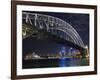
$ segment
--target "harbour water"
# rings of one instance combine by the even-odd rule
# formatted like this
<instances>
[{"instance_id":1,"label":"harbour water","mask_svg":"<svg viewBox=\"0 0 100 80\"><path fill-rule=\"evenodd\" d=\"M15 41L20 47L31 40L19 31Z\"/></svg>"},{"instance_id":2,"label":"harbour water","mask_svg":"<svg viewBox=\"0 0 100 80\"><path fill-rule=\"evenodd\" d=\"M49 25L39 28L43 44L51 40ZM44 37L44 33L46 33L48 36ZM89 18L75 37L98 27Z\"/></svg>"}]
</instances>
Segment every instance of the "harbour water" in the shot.
<instances>
[{"instance_id":1,"label":"harbour water","mask_svg":"<svg viewBox=\"0 0 100 80\"><path fill-rule=\"evenodd\" d=\"M88 66L89 64L89 63L86 58L80 58L82 59L78 58L62 58L60 59L39 59L27 60L23 60L23 64L22 68L24 69L35 68L46 68L59 67L74 67L77 66L75 67L80 66Z\"/></svg>"}]
</instances>

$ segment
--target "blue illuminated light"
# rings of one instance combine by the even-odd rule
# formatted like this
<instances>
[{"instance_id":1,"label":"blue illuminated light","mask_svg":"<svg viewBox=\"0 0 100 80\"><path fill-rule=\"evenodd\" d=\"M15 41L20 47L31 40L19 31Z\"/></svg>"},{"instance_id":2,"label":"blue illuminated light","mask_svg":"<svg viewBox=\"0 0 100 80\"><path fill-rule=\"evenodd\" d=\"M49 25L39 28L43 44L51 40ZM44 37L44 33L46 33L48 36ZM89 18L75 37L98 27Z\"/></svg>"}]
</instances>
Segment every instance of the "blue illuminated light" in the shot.
<instances>
[{"instance_id":1,"label":"blue illuminated light","mask_svg":"<svg viewBox=\"0 0 100 80\"><path fill-rule=\"evenodd\" d=\"M65 57L66 49L67 48L63 47L61 49L61 58L64 58Z\"/></svg>"}]
</instances>

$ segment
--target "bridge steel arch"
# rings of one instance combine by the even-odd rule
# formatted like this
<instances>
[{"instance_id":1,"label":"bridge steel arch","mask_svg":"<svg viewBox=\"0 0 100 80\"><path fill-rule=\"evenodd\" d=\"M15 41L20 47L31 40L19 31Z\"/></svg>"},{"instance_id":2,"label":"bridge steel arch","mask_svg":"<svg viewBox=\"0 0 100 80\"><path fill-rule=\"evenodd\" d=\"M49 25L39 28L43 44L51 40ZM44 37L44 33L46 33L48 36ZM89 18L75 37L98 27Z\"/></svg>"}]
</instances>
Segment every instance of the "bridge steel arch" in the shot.
<instances>
[{"instance_id":1,"label":"bridge steel arch","mask_svg":"<svg viewBox=\"0 0 100 80\"><path fill-rule=\"evenodd\" d=\"M28 23L37 28L38 29L42 29L47 31L45 32L48 32L54 35L60 36L59 37L64 39L65 40L72 42L72 43L77 45L83 48L85 48L84 44L81 38L77 32L70 24L63 20L59 18L47 15L34 13L24 12L23 11L22 19L24 19L26 23ZM65 34L57 35L57 33L59 33L62 32Z\"/></svg>"}]
</instances>

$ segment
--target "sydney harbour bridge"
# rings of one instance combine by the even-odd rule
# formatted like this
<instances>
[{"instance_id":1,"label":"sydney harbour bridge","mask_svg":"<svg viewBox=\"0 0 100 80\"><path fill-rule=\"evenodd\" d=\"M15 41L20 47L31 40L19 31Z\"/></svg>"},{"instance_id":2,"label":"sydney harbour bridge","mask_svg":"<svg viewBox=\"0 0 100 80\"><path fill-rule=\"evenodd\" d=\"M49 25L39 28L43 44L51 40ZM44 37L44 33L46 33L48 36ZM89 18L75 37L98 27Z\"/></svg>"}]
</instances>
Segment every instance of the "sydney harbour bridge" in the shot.
<instances>
[{"instance_id":1,"label":"sydney harbour bridge","mask_svg":"<svg viewBox=\"0 0 100 80\"><path fill-rule=\"evenodd\" d=\"M82 56L84 56L86 52L86 49L84 44L81 38L78 33L74 28L74 27L70 25L70 24L63 20L59 18L53 16L41 14L36 13L22 12L23 16L22 14L22 18L24 22L25 23L31 26L32 27L24 27L23 30L23 39L27 38L28 37L33 35L34 37L35 32L36 34L38 30L39 31L44 34L49 35L49 37L53 38L52 39L57 41L61 43L64 43L64 45L67 45L74 48L79 50L81 52ZM29 29L29 33L28 31Z\"/></svg>"}]
</instances>

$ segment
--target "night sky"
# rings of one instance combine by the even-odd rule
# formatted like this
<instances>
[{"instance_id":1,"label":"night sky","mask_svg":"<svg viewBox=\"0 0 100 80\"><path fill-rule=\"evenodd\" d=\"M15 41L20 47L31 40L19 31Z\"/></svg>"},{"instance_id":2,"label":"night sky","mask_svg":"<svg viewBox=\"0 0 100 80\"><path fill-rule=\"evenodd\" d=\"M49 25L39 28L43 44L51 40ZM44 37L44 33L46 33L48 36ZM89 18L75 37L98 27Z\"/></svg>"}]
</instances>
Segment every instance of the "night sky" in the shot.
<instances>
[{"instance_id":1,"label":"night sky","mask_svg":"<svg viewBox=\"0 0 100 80\"><path fill-rule=\"evenodd\" d=\"M37 12L29 11L32 13L37 13L44 14L56 17L61 19L67 22L72 26L73 26L76 31L77 31L84 43L84 45L88 45L89 47L89 14L83 14L79 13L81 14L71 13L60 13L56 12L58 13L50 12ZM37 41L39 40L34 40L31 38L26 38L28 39L24 39L23 42L23 53L35 52L40 53L56 53L60 51L62 46L64 45L62 44L56 43L49 40L41 40ZM66 49L67 49L71 48L67 46Z\"/></svg>"}]
</instances>

